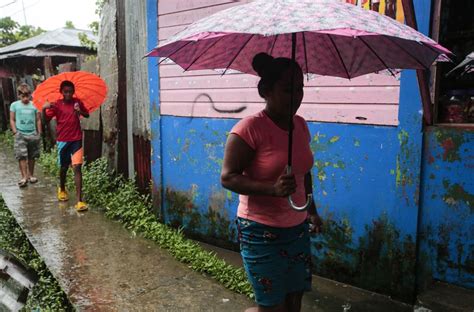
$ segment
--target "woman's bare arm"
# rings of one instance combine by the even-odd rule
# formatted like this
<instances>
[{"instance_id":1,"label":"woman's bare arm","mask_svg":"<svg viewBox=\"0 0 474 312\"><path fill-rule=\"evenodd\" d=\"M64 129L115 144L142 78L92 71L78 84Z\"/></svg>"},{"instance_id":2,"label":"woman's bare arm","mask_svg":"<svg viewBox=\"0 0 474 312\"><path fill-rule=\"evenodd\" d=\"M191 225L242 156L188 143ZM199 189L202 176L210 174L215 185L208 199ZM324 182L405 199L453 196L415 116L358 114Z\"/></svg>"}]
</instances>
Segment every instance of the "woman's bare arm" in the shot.
<instances>
[{"instance_id":1,"label":"woman's bare arm","mask_svg":"<svg viewBox=\"0 0 474 312\"><path fill-rule=\"evenodd\" d=\"M255 152L245 141L235 134L230 134L227 141L225 150L222 170L221 175L221 182L222 186L234 192L244 195L252 195L273 196L284 197L293 194L296 190L296 185L294 175L282 174L274 184L270 183L266 183L254 180L247 176L243 175L244 170L249 167L254 157Z\"/></svg>"}]
</instances>

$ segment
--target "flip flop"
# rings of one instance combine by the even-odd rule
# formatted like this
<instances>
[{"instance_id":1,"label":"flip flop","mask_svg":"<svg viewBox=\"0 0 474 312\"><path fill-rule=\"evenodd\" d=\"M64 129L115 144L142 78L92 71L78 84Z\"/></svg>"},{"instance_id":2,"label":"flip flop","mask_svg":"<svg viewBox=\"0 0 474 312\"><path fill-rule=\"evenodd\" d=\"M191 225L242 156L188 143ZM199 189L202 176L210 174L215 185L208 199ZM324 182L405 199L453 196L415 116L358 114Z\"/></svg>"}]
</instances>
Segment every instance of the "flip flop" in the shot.
<instances>
[{"instance_id":1,"label":"flip flop","mask_svg":"<svg viewBox=\"0 0 474 312\"><path fill-rule=\"evenodd\" d=\"M29 182L33 184L38 182L38 179L35 177L31 177L28 179L28 183Z\"/></svg>"},{"instance_id":2,"label":"flip flop","mask_svg":"<svg viewBox=\"0 0 474 312\"><path fill-rule=\"evenodd\" d=\"M18 186L21 187L19 188L26 187L28 182L27 181L26 179L22 179L18 182Z\"/></svg>"}]
</instances>

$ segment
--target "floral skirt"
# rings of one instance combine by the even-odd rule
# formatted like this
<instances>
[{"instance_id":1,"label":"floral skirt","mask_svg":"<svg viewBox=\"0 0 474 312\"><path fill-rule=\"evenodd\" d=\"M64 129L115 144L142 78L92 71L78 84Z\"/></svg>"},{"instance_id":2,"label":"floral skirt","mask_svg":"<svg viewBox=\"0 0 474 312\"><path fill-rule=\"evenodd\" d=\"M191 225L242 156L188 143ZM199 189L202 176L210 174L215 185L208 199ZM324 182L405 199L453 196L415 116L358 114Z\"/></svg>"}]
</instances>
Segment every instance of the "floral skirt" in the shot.
<instances>
[{"instance_id":1,"label":"floral skirt","mask_svg":"<svg viewBox=\"0 0 474 312\"><path fill-rule=\"evenodd\" d=\"M307 221L292 228L276 228L242 218L237 219L241 253L245 269L254 291L257 304L270 307L283 303L287 294L296 292L311 291L311 283L312 279L309 228Z\"/></svg>"}]
</instances>

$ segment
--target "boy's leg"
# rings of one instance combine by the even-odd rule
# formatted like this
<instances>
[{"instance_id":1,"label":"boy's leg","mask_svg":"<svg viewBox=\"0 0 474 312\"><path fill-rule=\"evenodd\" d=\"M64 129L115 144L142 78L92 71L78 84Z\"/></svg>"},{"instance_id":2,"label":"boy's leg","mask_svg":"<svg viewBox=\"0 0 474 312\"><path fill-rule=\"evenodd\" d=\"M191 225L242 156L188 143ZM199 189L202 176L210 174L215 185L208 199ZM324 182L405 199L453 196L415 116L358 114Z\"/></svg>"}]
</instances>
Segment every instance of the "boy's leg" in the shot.
<instances>
[{"instance_id":1,"label":"boy's leg","mask_svg":"<svg viewBox=\"0 0 474 312\"><path fill-rule=\"evenodd\" d=\"M77 201L78 203L83 201L82 194L82 172L83 156L83 152L82 141L76 141L71 143L71 161L74 172L74 176L76 189Z\"/></svg>"},{"instance_id":2,"label":"boy's leg","mask_svg":"<svg viewBox=\"0 0 474 312\"><path fill-rule=\"evenodd\" d=\"M76 189L76 197L78 202L82 202L83 201L82 194L82 165L74 165L73 168L74 172L74 176Z\"/></svg>"},{"instance_id":3,"label":"boy's leg","mask_svg":"<svg viewBox=\"0 0 474 312\"><path fill-rule=\"evenodd\" d=\"M34 177L34 174L35 160L39 158L40 154L40 141L41 139L39 135L32 135L34 136L30 136L27 138L28 160L28 179L30 179L30 182L34 183L38 180Z\"/></svg>"},{"instance_id":4,"label":"boy's leg","mask_svg":"<svg viewBox=\"0 0 474 312\"><path fill-rule=\"evenodd\" d=\"M34 173L35 161L34 159L29 159L28 162L28 171L29 175L28 176L29 178L34 177Z\"/></svg>"},{"instance_id":5,"label":"boy's leg","mask_svg":"<svg viewBox=\"0 0 474 312\"><path fill-rule=\"evenodd\" d=\"M28 177L27 160L28 154L27 143L24 137L21 133L17 132L15 136L14 141L14 149L15 157L19 162L19 168L21 176L22 177L19 183L20 186L25 186L27 182L25 181Z\"/></svg>"},{"instance_id":6,"label":"boy's leg","mask_svg":"<svg viewBox=\"0 0 474 312\"><path fill-rule=\"evenodd\" d=\"M68 169L71 164L70 157L70 152L68 151L69 147L69 142L62 142L58 141L56 145L57 145L58 153L58 163L60 167L59 177L60 183L60 191L65 192L66 192L66 183L67 173Z\"/></svg>"},{"instance_id":7,"label":"boy's leg","mask_svg":"<svg viewBox=\"0 0 474 312\"><path fill-rule=\"evenodd\" d=\"M71 160L74 173L75 184L76 188L77 204L75 205L76 211L80 212L88 210L87 204L83 201L82 190L82 172L83 154L82 141L76 141L71 144L72 148L72 153Z\"/></svg>"},{"instance_id":8,"label":"boy's leg","mask_svg":"<svg viewBox=\"0 0 474 312\"><path fill-rule=\"evenodd\" d=\"M66 186L67 172L70 165L70 157L68 157L68 142L63 142L57 141L58 157L58 164L60 168L59 173L59 181L60 183L57 196L59 201L68 201L68 194L66 190Z\"/></svg>"},{"instance_id":9,"label":"boy's leg","mask_svg":"<svg viewBox=\"0 0 474 312\"><path fill-rule=\"evenodd\" d=\"M66 182L68 167L62 166L60 168L60 187L61 191L65 192L66 190Z\"/></svg>"},{"instance_id":10,"label":"boy's leg","mask_svg":"<svg viewBox=\"0 0 474 312\"><path fill-rule=\"evenodd\" d=\"M59 177L60 182L60 186L58 190L57 196L59 201L66 201L70 198L68 198L68 194L66 190L66 182L68 167L66 166L61 165L60 170Z\"/></svg>"},{"instance_id":11,"label":"boy's leg","mask_svg":"<svg viewBox=\"0 0 474 312\"><path fill-rule=\"evenodd\" d=\"M22 178L23 179L27 179L28 177L27 160L28 159L20 159L19 162L19 167Z\"/></svg>"}]
</instances>

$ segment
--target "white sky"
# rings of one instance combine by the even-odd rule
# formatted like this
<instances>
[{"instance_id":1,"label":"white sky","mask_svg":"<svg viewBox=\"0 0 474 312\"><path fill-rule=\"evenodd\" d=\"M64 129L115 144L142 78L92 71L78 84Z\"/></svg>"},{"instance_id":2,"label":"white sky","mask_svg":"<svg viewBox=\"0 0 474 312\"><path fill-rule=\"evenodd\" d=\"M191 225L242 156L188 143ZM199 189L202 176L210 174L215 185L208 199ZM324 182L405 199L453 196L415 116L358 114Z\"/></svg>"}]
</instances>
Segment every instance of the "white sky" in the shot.
<instances>
[{"instance_id":1,"label":"white sky","mask_svg":"<svg viewBox=\"0 0 474 312\"><path fill-rule=\"evenodd\" d=\"M9 16L21 25L25 25L25 16L27 24L34 26L43 28L45 30L52 30L63 27L68 20L72 21L75 27L79 29L89 29L88 25L99 18L95 13L95 0L0 0L0 18ZM24 3L25 11L25 15L23 14L23 7L22 3Z\"/></svg>"}]
</instances>

